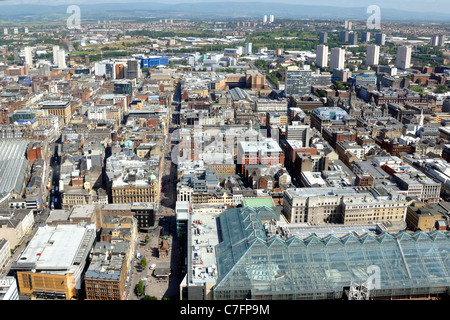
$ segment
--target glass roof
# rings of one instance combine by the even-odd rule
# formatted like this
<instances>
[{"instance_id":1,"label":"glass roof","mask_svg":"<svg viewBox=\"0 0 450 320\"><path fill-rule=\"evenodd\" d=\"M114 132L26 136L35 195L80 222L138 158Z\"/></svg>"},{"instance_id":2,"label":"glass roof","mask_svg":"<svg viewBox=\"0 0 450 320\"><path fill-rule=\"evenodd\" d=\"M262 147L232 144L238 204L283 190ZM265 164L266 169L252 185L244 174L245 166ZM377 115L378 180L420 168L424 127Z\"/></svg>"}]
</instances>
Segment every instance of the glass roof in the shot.
<instances>
[{"instance_id":1,"label":"glass roof","mask_svg":"<svg viewBox=\"0 0 450 320\"><path fill-rule=\"evenodd\" d=\"M344 287L349 287L352 281L361 282L366 281L371 274L368 268L374 266L379 268L380 289L414 288L423 287L450 287L450 233L438 231L428 233L418 232L411 234L404 232L393 234L382 233L378 235L366 234L359 236L348 234L338 238L332 235L322 238L312 235L305 239L294 237L284 238L279 235L271 235L265 232L264 224L275 215L269 207L251 208L231 208L219 216L222 240L216 247L216 256L219 275L215 292L226 291L246 290L259 295L334 292L342 291Z\"/></svg>"}]
</instances>

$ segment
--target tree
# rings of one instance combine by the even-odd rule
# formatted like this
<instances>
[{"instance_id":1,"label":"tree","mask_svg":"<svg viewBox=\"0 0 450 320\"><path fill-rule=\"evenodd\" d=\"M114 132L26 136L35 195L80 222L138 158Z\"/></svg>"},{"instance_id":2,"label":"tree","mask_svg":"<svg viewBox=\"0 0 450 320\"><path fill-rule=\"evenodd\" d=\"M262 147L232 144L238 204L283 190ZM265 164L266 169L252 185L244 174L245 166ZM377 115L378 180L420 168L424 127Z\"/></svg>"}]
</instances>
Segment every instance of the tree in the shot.
<instances>
[{"instance_id":1,"label":"tree","mask_svg":"<svg viewBox=\"0 0 450 320\"><path fill-rule=\"evenodd\" d=\"M144 256L141 260L142 269L144 270L146 267L146 262L147 264L146 259Z\"/></svg>"},{"instance_id":2,"label":"tree","mask_svg":"<svg viewBox=\"0 0 450 320\"><path fill-rule=\"evenodd\" d=\"M144 284L142 280L136 285L136 294L139 296L141 296L145 294L144 289Z\"/></svg>"},{"instance_id":3,"label":"tree","mask_svg":"<svg viewBox=\"0 0 450 320\"><path fill-rule=\"evenodd\" d=\"M434 93L438 94L443 93L447 93L445 92L449 91L447 87L441 85L437 85L434 91Z\"/></svg>"},{"instance_id":4,"label":"tree","mask_svg":"<svg viewBox=\"0 0 450 320\"><path fill-rule=\"evenodd\" d=\"M148 243L150 238L148 234L147 234L145 238L145 242Z\"/></svg>"},{"instance_id":5,"label":"tree","mask_svg":"<svg viewBox=\"0 0 450 320\"><path fill-rule=\"evenodd\" d=\"M322 97L327 97L327 92L325 90L321 89L317 90L315 94L317 95L315 96Z\"/></svg>"},{"instance_id":6,"label":"tree","mask_svg":"<svg viewBox=\"0 0 450 320\"><path fill-rule=\"evenodd\" d=\"M157 300L157 297L148 295L145 295L143 299L144 300Z\"/></svg>"},{"instance_id":7,"label":"tree","mask_svg":"<svg viewBox=\"0 0 450 320\"><path fill-rule=\"evenodd\" d=\"M342 81L336 81L334 85L335 89L338 90L347 90L347 86L346 84L341 82Z\"/></svg>"}]
</instances>

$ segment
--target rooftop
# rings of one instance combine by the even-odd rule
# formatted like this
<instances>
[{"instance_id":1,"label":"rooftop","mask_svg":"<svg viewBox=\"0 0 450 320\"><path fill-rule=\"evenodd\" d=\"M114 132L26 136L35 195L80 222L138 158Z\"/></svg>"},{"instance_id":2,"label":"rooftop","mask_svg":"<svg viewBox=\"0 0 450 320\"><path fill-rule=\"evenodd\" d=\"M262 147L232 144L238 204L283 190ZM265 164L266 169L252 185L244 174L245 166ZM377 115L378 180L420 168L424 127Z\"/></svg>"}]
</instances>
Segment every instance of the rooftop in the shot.
<instances>
[{"instance_id":1,"label":"rooftop","mask_svg":"<svg viewBox=\"0 0 450 320\"><path fill-rule=\"evenodd\" d=\"M262 141L240 141L239 144L242 149L244 153L256 153L260 152L269 153L267 152L274 153L282 153L282 150L276 141L272 140L266 140Z\"/></svg>"},{"instance_id":2,"label":"rooftop","mask_svg":"<svg viewBox=\"0 0 450 320\"><path fill-rule=\"evenodd\" d=\"M85 276L86 279L96 279L115 280L119 280L121 273L127 271L122 269L126 255L125 254L129 245L129 241L122 241L114 244L106 242L100 242L96 243L93 253L93 257L87 270Z\"/></svg>"},{"instance_id":3,"label":"rooftop","mask_svg":"<svg viewBox=\"0 0 450 320\"><path fill-rule=\"evenodd\" d=\"M242 206L245 207L250 207L254 208L263 207L268 207L270 208L275 206L273 201L272 197L258 197L256 198L243 198L242 201Z\"/></svg>"},{"instance_id":4,"label":"rooftop","mask_svg":"<svg viewBox=\"0 0 450 320\"><path fill-rule=\"evenodd\" d=\"M217 214L194 213L190 215L188 227L191 231L187 231L191 234L188 241L188 247L190 250L188 253L188 270L191 270L191 274L188 275L189 282L194 283L215 282L217 275L215 246L218 244Z\"/></svg>"},{"instance_id":5,"label":"rooftop","mask_svg":"<svg viewBox=\"0 0 450 320\"><path fill-rule=\"evenodd\" d=\"M292 234L290 230L277 229L276 233L270 232L269 223L264 221L270 220L270 215L247 208L234 208L226 211L220 215L220 233L222 237L216 248L218 275L217 284L214 289L215 299L239 299L247 297L277 296L282 299L293 298L325 298L332 294L337 298L341 297L345 287L349 287L352 281L369 281L369 267L378 266L382 271L380 290L400 289L410 291L420 288L435 290L442 286L446 289L450 280L450 266L447 262L449 255L448 246L450 242L450 232L415 233L411 234L404 232L390 234L385 232L375 235L364 232L360 234L350 232L340 236L329 234L322 237L312 234L302 239ZM382 291L372 290L371 295L387 295Z\"/></svg>"},{"instance_id":6,"label":"rooftop","mask_svg":"<svg viewBox=\"0 0 450 320\"><path fill-rule=\"evenodd\" d=\"M49 271L53 273L61 273L63 274L73 272L84 260L92 245L95 238L95 229L91 226L86 227L77 225L69 225L48 226L48 225L39 227L36 233L16 262L15 269L32 265L35 270Z\"/></svg>"},{"instance_id":7,"label":"rooftop","mask_svg":"<svg viewBox=\"0 0 450 320\"><path fill-rule=\"evenodd\" d=\"M20 140L11 141L3 140L0 144L0 198L7 196L12 191L16 191L19 195L22 191L22 187L26 174L26 169L28 165L28 162L25 156L28 144L28 141Z\"/></svg>"}]
</instances>

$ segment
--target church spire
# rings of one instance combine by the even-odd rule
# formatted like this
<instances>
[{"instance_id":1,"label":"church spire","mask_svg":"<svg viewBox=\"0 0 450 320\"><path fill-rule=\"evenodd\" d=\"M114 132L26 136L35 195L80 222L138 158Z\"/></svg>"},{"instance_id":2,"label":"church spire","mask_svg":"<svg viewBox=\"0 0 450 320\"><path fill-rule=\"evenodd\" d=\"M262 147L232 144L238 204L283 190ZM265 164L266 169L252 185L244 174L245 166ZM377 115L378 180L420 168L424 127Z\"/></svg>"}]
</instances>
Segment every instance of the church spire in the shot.
<instances>
[{"instance_id":1,"label":"church spire","mask_svg":"<svg viewBox=\"0 0 450 320\"><path fill-rule=\"evenodd\" d=\"M423 127L424 123L424 121L423 108L421 108L421 114L419 120L419 126L422 127Z\"/></svg>"}]
</instances>

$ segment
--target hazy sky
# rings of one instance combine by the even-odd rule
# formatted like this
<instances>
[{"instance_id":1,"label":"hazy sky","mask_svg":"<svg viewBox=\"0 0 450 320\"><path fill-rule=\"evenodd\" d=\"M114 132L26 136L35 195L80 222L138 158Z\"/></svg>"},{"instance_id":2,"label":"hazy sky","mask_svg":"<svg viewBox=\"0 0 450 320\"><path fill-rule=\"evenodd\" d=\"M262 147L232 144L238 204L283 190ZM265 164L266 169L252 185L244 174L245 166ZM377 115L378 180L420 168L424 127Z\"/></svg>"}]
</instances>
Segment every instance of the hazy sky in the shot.
<instances>
[{"instance_id":1,"label":"hazy sky","mask_svg":"<svg viewBox=\"0 0 450 320\"><path fill-rule=\"evenodd\" d=\"M246 1L242 0L229 0L234 2L268 2L273 3L275 7L277 3L288 3L293 4L318 5L352 7L367 7L370 5L377 5L382 9L395 8L409 11L430 12L450 13L450 0L338 0L279 0L250 0ZM227 2L228 0L0 0L0 3L7 4L33 3L50 4L73 4L110 2L148 2L171 3L208 2Z\"/></svg>"}]
</instances>

